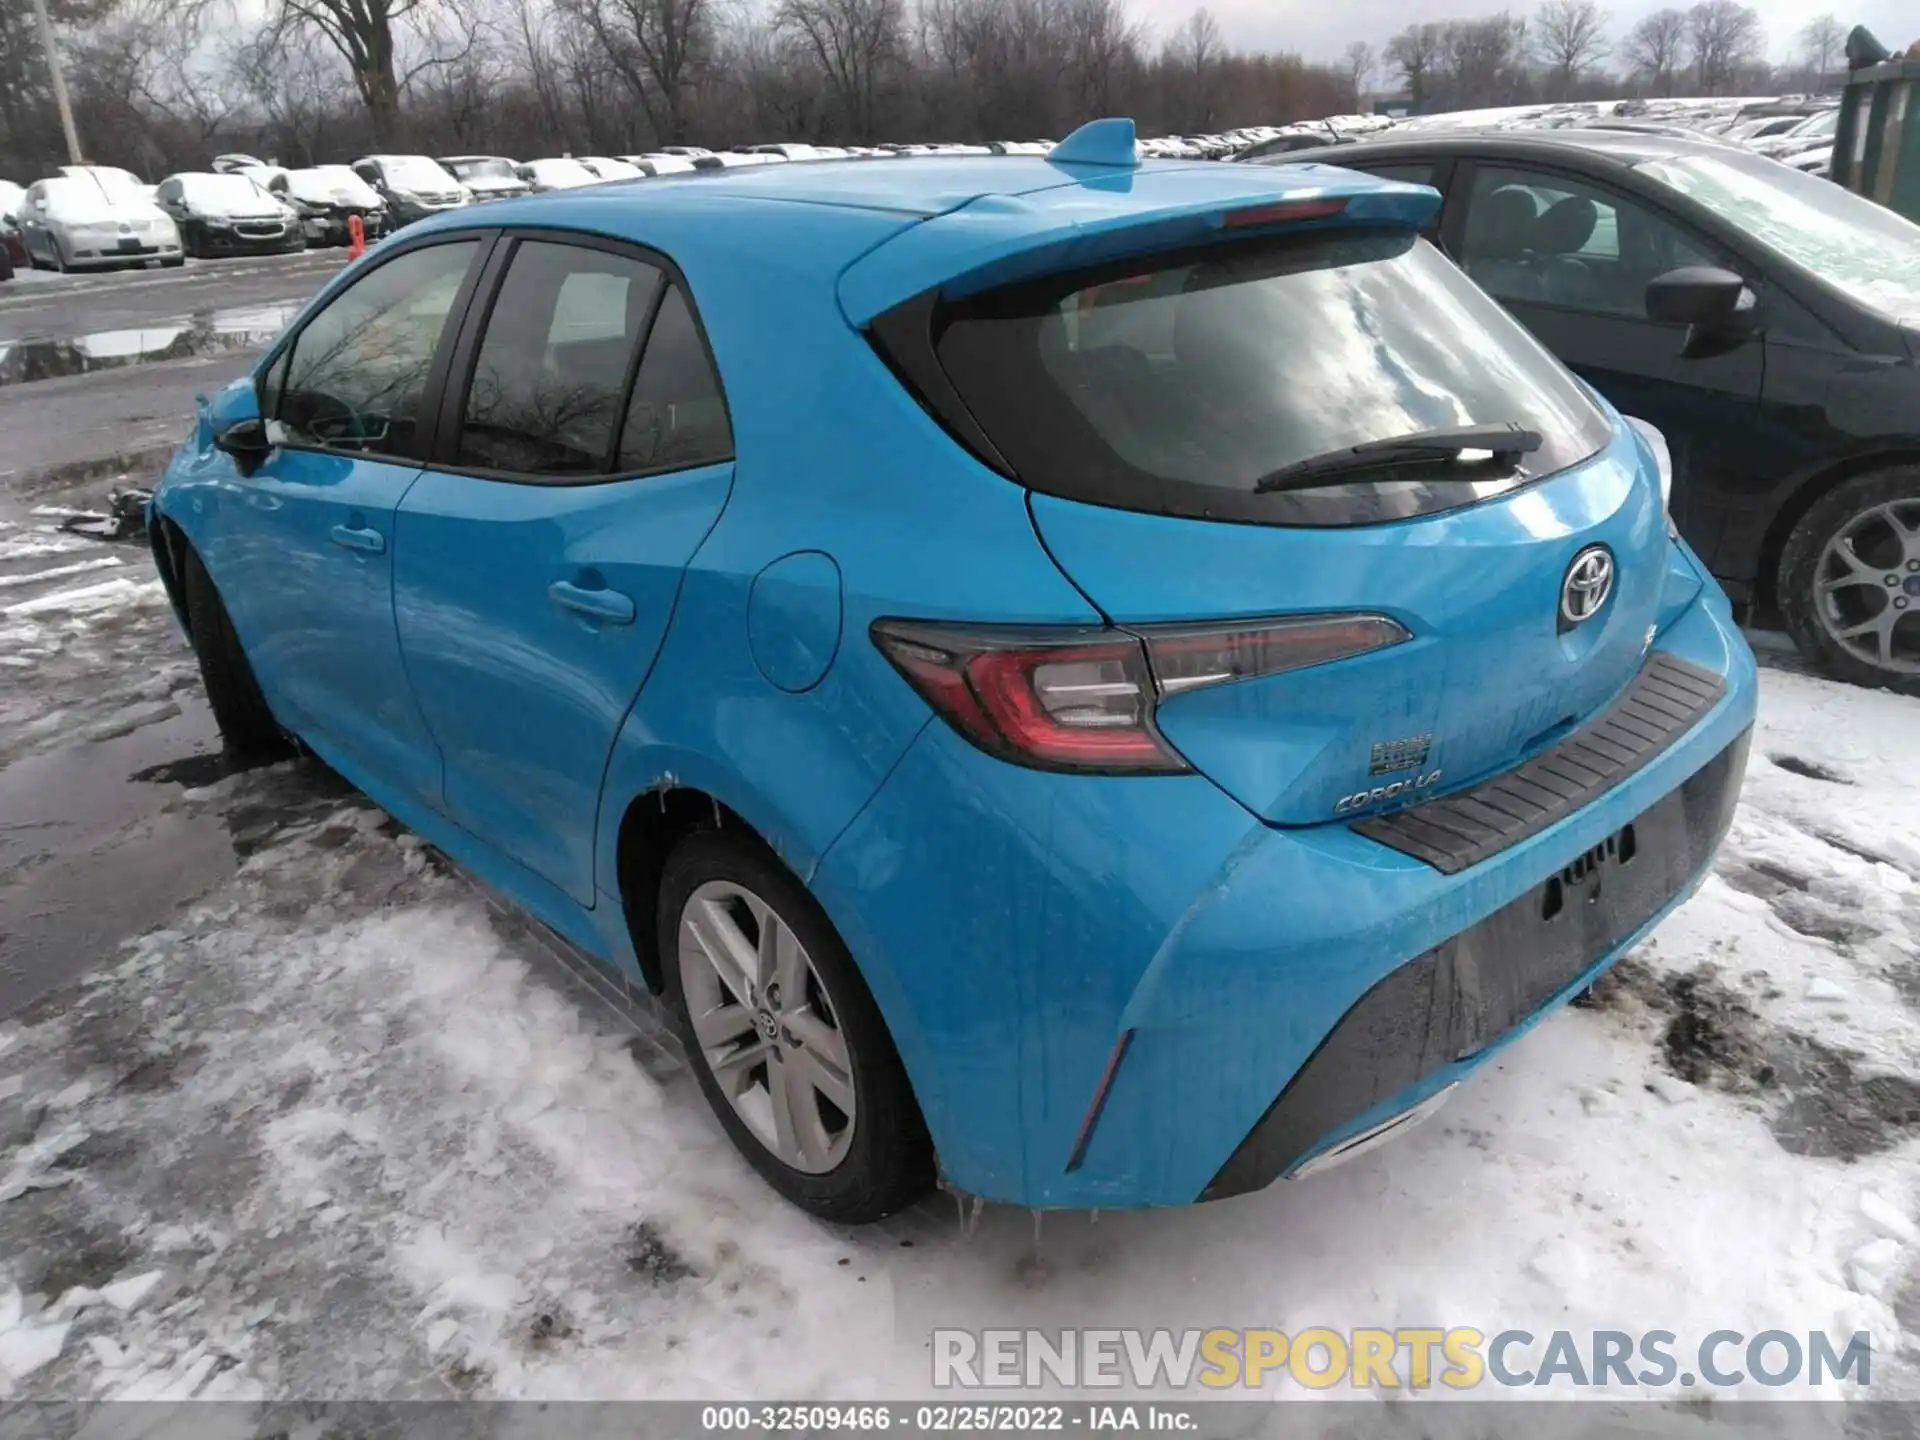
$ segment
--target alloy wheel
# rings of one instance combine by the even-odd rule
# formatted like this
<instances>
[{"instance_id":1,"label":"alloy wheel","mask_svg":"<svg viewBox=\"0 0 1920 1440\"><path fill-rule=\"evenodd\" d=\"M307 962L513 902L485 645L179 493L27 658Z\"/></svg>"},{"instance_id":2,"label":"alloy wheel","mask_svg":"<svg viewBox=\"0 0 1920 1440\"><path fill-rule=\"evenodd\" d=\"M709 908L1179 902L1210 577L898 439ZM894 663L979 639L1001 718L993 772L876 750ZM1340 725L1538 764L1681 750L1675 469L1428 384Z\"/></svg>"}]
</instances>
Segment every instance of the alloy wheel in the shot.
<instances>
[{"instance_id":1,"label":"alloy wheel","mask_svg":"<svg viewBox=\"0 0 1920 1440\"><path fill-rule=\"evenodd\" d=\"M1867 665L1905 675L1920 675L1920 498L1903 498L1858 512L1828 539L1814 573L1814 610L1832 640Z\"/></svg>"},{"instance_id":2,"label":"alloy wheel","mask_svg":"<svg viewBox=\"0 0 1920 1440\"><path fill-rule=\"evenodd\" d=\"M832 1171L846 1158L857 1119L850 1051L823 979L792 929L764 899L735 882L714 879L699 886L684 903L678 926L678 973L700 1055L739 1118L767 1150L788 1167L813 1175Z\"/></svg>"}]
</instances>

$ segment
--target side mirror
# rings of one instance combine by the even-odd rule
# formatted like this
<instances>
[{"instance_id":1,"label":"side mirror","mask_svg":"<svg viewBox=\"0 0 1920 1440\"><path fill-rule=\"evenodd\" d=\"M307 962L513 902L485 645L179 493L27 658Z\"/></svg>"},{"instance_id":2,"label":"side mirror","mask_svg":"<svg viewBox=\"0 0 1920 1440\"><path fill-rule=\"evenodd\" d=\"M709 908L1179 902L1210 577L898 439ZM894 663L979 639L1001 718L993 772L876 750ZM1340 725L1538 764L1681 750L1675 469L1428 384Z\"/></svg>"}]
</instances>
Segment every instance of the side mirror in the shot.
<instances>
[{"instance_id":1,"label":"side mirror","mask_svg":"<svg viewBox=\"0 0 1920 1440\"><path fill-rule=\"evenodd\" d=\"M1751 310L1751 297L1742 278L1733 272L1716 267L1691 266L1675 269L1657 277L1648 284L1645 296L1646 313L1652 320L1714 328L1725 327L1738 315L1743 296L1747 296Z\"/></svg>"},{"instance_id":2,"label":"side mirror","mask_svg":"<svg viewBox=\"0 0 1920 1440\"><path fill-rule=\"evenodd\" d=\"M250 475L268 458L274 447L269 438L265 421L256 417L235 422L215 432L211 440L215 448L231 456L242 475Z\"/></svg>"},{"instance_id":3,"label":"side mirror","mask_svg":"<svg viewBox=\"0 0 1920 1440\"><path fill-rule=\"evenodd\" d=\"M250 475L272 450L255 383L251 377L243 377L222 388L207 404L206 423L210 442L213 447L232 456L243 475Z\"/></svg>"},{"instance_id":4,"label":"side mirror","mask_svg":"<svg viewBox=\"0 0 1920 1440\"><path fill-rule=\"evenodd\" d=\"M1682 358L1705 358L1729 352L1746 343L1757 329L1758 311L1756 296L1739 275L1721 268L1699 266L1678 268L1650 281L1646 293L1646 309L1650 319L1689 326L1681 351Z\"/></svg>"}]
</instances>

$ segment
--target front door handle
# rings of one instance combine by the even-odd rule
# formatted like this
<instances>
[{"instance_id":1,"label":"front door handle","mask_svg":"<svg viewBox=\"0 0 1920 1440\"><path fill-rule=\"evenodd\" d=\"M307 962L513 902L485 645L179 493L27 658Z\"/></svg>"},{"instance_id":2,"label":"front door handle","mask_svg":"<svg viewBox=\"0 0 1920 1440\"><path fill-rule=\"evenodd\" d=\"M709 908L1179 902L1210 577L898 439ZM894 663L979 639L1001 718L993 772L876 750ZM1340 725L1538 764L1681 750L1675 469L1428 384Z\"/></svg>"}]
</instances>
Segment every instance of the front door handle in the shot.
<instances>
[{"instance_id":1,"label":"front door handle","mask_svg":"<svg viewBox=\"0 0 1920 1440\"><path fill-rule=\"evenodd\" d=\"M558 606L614 624L623 625L634 623L636 615L635 603L628 595L608 589L587 589L562 581L549 586L549 596Z\"/></svg>"},{"instance_id":2,"label":"front door handle","mask_svg":"<svg viewBox=\"0 0 1920 1440\"><path fill-rule=\"evenodd\" d=\"M340 525L332 528L330 535L333 542L344 547L373 554L384 553L386 546L385 537L378 531L371 528L359 528Z\"/></svg>"}]
</instances>

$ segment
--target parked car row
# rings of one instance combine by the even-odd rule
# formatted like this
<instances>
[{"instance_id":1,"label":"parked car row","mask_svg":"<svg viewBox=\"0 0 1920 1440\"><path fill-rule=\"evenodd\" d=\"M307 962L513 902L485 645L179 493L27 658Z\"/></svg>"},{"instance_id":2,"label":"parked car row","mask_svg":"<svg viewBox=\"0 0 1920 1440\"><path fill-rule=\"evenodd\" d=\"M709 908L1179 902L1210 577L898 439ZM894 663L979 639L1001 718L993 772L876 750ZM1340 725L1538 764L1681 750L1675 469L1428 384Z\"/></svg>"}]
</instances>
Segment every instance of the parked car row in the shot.
<instances>
[{"instance_id":1,"label":"parked car row","mask_svg":"<svg viewBox=\"0 0 1920 1440\"><path fill-rule=\"evenodd\" d=\"M66 269L161 261L296 251L304 247L347 245L355 216L370 241L424 218L474 203L666 174L821 160L970 155L1045 155L1053 140L978 143L910 143L842 147L795 142L744 143L727 150L680 144L635 154L540 157L522 161L499 155L373 154L345 163L292 169L239 151L214 155L205 172L182 172L149 186L128 171L106 166L65 167L63 174L81 172L115 209L114 247L107 251L68 236L58 223L37 223L31 245L17 216L27 189L0 181L0 279L8 278L13 265ZM1226 158L1254 147L1289 149L1348 140L1392 125L1385 117L1352 115L1279 126L1257 126L1214 135L1158 137L1137 142L1144 158ZM157 252L143 243L122 249L118 224L124 218L137 238L148 224L165 242ZM91 198L78 191L62 204L69 208ZM169 237L154 210L175 228Z\"/></svg>"}]
</instances>

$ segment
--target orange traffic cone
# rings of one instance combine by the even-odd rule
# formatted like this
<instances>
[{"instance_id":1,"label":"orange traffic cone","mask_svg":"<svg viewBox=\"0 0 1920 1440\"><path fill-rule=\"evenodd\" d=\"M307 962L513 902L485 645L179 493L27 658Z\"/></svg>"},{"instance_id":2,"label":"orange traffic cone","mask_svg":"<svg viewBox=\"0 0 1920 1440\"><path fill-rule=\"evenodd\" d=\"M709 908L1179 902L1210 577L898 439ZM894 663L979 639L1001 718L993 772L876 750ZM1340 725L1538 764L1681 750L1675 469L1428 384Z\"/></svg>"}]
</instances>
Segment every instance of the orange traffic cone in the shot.
<instances>
[{"instance_id":1,"label":"orange traffic cone","mask_svg":"<svg viewBox=\"0 0 1920 1440\"><path fill-rule=\"evenodd\" d=\"M350 242L349 253L350 258L357 259L366 252L365 227L362 217L356 214L349 217L348 228Z\"/></svg>"}]
</instances>

